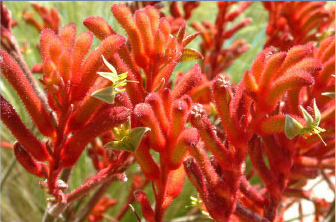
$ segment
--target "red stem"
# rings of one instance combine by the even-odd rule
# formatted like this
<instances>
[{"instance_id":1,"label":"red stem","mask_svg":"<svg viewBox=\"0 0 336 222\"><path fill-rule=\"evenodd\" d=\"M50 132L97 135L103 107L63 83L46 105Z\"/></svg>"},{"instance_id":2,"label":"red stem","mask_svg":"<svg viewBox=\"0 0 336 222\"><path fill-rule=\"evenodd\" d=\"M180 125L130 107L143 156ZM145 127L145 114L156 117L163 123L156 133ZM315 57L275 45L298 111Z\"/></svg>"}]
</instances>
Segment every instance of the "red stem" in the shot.
<instances>
[{"instance_id":1,"label":"red stem","mask_svg":"<svg viewBox=\"0 0 336 222\"><path fill-rule=\"evenodd\" d=\"M235 212L234 212L237 216L245 221L256 222L269 222L271 221L267 219L254 212L247 209L242 205L238 202L237 201Z\"/></svg>"},{"instance_id":2,"label":"red stem","mask_svg":"<svg viewBox=\"0 0 336 222\"><path fill-rule=\"evenodd\" d=\"M158 189L157 195L155 199L156 199L155 210L155 221L160 222L162 221L165 209L164 209L163 205L167 190L167 185L169 175L171 171L171 170L168 169L166 164L165 161L165 157L168 155L164 152L161 152L160 154L160 158L161 178L157 185Z\"/></svg>"},{"instance_id":3,"label":"red stem","mask_svg":"<svg viewBox=\"0 0 336 222\"><path fill-rule=\"evenodd\" d=\"M92 178L88 180L83 184L82 185L66 195L66 199L68 203L72 202L86 194L99 185L103 183L107 180L113 175L114 175L116 171L115 172L116 168L113 166L115 165L110 165L109 167L105 168L100 171Z\"/></svg>"}]
</instances>

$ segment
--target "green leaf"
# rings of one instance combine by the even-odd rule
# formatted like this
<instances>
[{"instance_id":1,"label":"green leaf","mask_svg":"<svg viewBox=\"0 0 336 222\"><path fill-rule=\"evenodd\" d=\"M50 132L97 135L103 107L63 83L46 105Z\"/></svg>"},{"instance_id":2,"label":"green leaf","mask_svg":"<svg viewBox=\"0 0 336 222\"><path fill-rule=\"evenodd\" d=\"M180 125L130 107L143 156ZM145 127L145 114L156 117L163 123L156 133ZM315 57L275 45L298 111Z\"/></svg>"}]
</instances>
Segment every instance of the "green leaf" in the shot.
<instances>
[{"instance_id":1,"label":"green leaf","mask_svg":"<svg viewBox=\"0 0 336 222\"><path fill-rule=\"evenodd\" d=\"M286 115L285 122L285 135L290 139L291 139L300 134L303 128L303 126L292 117L288 115Z\"/></svg>"},{"instance_id":2,"label":"green leaf","mask_svg":"<svg viewBox=\"0 0 336 222\"><path fill-rule=\"evenodd\" d=\"M132 129L129 134L125 136L119 141L113 141L106 144L105 147L120 150L122 150L134 153L137 148L138 148L143 137L146 132L150 131L150 128L146 127L139 127Z\"/></svg>"},{"instance_id":3,"label":"green leaf","mask_svg":"<svg viewBox=\"0 0 336 222\"><path fill-rule=\"evenodd\" d=\"M198 59L203 59L203 55L199 52L193 49L183 49L181 61L180 62L188 61Z\"/></svg>"},{"instance_id":4,"label":"green leaf","mask_svg":"<svg viewBox=\"0 0 336 222\"><path fill-rule=\"evenodd\" d=\"M91 94L91 96L103 101L109 104L113 104L114 102L115 96L113 92L114 92L114 88L115 87L112 86L108 87L98 90Z\"/></svg>"}]
</instances>

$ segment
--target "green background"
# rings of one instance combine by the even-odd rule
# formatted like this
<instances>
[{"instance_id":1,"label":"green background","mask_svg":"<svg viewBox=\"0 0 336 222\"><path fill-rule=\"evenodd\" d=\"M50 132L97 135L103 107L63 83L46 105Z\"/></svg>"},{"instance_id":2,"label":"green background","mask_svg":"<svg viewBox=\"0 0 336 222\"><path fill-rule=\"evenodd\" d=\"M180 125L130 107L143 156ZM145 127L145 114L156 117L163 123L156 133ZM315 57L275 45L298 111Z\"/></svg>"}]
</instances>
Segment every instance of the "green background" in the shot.
<instances>
[{"instance_id":1,"label":"green background","mask_svg":"<svg viewBox=\"0 0 336 222\"><path fill-rule=\"evenodd\" d=\"M1 153L1 176L3 181L5 171L9 172L6 182L1 185L1 221L8 222L20 221L24 222L33 221L40 221L46 205L46 198L48 197L37 184L38 178L32 176L26 172L19 164L14 162L12 150L4 149L0 149ZM262 48L265 41L265 29L267 24L268 14L264 9L260 2L255 2L241 15L230 26L245 18L249 17L253 19L252 23L247 27L243 28L224 44L226 49L235 40L243 38L251 47L248 51L238 58L226 72L232 77L232 81L239 82L243 73L250 68L252 61L255 56ZM39 2L38 4L57 8L61 19L61 27L69 23L74 23L77 27L77 32L80 33L87 30L81 21L90 16L100 16L106 19L118 33L124 34L124 32L116 23L110 10L111 5L116 2ZM18 20L18 25L12 30L20 46L29 43L27 52L24 55L29 67L41 61L41 59L36 46L39 41L39 33L34 29L23 22L22 17L22 10L27 9L28 13L33 11L29 3L25 2L4 2L5 6L12 12L13 19ZM182 194L172 203L165 215L165 220L169 220L173 218L183 217L190 209L190 196L198 196L188 180L184 186ZM86 177L94 175L94 170L90 160L85 154L82 155L73 172L69 186L70 191L82 184ZM28 115L24 110L18 97L6 81L2 77L1 82L1 92L14 106L26 124L32 131L37 132ZM106 215L105 221L117 214L128 194L129 182L115 182L109 189L108 194L119 201L117 205L110 209ZM217 10L216 2L201 2L201 6L194 10L191 18L187 22L207 20L214 22ZM4 141L14 141L14 139L2 123L1 138ZM194 61L181 63L176 67L175 71L185 71L196 62ZM134 215L129 211L123 219L123 221L135 221ZM144 190L150 197L151 203L154 203L151 187L149 186ZM195 41L190 44L191 47L197 49L201 39L199 36ZM133 166L128 172L140 171L139 167ZM133 203L137 212L141 212L139 204ZM168 2L165 2L164 12L168 11ZM190 34L195 31L189 26L187 32ZM93 48L99 43L96 39ZM36 78L40 78L37 74Z\"/></svg>"}]
</instances>

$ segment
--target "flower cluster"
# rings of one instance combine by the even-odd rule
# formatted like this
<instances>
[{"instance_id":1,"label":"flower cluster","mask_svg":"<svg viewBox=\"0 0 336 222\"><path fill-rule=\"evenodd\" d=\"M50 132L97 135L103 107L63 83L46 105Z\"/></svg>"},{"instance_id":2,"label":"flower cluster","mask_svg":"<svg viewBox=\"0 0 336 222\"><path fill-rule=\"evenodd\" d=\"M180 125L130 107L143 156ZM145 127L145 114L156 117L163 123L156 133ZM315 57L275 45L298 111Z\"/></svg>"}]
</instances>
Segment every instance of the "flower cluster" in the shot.
<instances>
[{"instance_id":1,"label":"flower cluster","mask_svg":"<svg viewBox=\"0 0 336 222\"><path fill-rule=\"evenodd\" d=\"M18 160L27 171L39 177L47 179L40 184L54 197L56 202L64 204L72 201L84 194L83 190L93 188L95 180L110 176L120 172L129 155L115 154L108 157L112 159L103 171L99 171L95 177L81 187L66 195L62 192L67 188L66 182L70 169L74 166L84 149L86 145L102 134L127 121L130 111L125 107L120 105L120 101L112 105L103 105L95 107L86 104L94 104L96 99L90 96L90 91L103 85L112 84L99 77L96 73L104 66L101 56L108 58L115 54L126 41L122 36L118 35L111 36L101 43L98 48L90 52L93 36L91 32L85 32L76 37L76 27L72 25L67 25L60 30L59 35L50 29L44 29L40 36L40 48L43 61L42 66L44 76L40 79L45 91L36 90L37 85L29 69L25 69L25 63L22 57L11 56L13 50L6 48L1 51L1 58L0 62L2 74L12 86L19 96L34 123L41 134L45 136L48 140L41 141L26 127L13 107L5 98L1 98L1 119L19 142L14 143L14 152Z\"/></svg>"},{"instance_id":2,"label":"flower cluster","mask_svg":"<svg viewBox=\"0 0 336 222\"><path fill-rule=\"evenodd\" d=\"M228 28L229 25L254 2L246 2L238 3L229 1L227 2L217 2L218 12L215 23L213 24L208 21L203 21L201 25L198 21L191 24L194 29L200 32L202 39L201 48L201 52L204 56L204 61L202 65L202 72L206 74L207 78L211 80L217 75L230 66L234 60L244 52L249 49L249 45L247 45L243 39L237 40L227 49L223 49L226 40L231 38L236 32L245 27L252 21L249 17ZM234 10L230 10L233 6L237 6Z\"/></svg>"},{"instance_id":3,"label":"flower cluster","mask_svg":"<svg viewBox=\"0 0 336 222\"><path fill-rule=\"evenodd\" d=\"M49 10L34 3L33 7L43 20L43 25L29 13L23 12L25 22L40 31L39 50L43 61L30 69L23 58L11 29L15 24L10 13L1 1L1 73L17 94L38 131L34 131L27 126L6 96L1 95L1 121L17 140L13 144L3 140L0 145L11 149L20 165L29 173L44 180L38 183L51 197L42 222L54 221L63 215L67 221L101 221L110 208L121 202L122 206L114 220L121 220L131 206L137 220L142 221L132 204L140 205L144 220L151 222L164 221L167 209L180 194L187 178L199 194L199 198L192 198L192 205L215 221L247 221L262 222L283 221L283 214L292 203L305 199L315 204L315 221L324 218L330 204L304 187L310 179L323 175L333 190L334 186L329 177L334 176L335 158L335 38L331 30L334 9L327 10L322 2L263 2L264 7L270 12L265 48L257 54L239 84L231 83L229 74L222 74L249 46L241 39L224 48L227 40L252 21L247 17L234 25L230 24L250 6L253 2L217 2L218 11L214 24L208 21L190 23L197 33L187 34L187 21L201 2L170 2L168 16L161 11L166 3L145 1L112 5L111 11L119 26L124 29L126 36L118 34L104 18L96 16L87 17L82 23L89 30L78 34L74 23L60 27L59 15L56 9ZM86 147L95 172L78 187L68 192L68 179ZM111 198L105 194L115 181L127 181L129 176L131 183L126 200ZM174 80L172 76L180 62L200 60L184 72L178 72ZM201 39L200 52L186 47L199 35ZM154 205L149 192L143 189L150 183L153 195ZM257 184L251 183L252 176L260 179ZM32 72L42 74L37 82ZM73 205L75 201L86 203L81 207ZM124 172L134 166L140 166L137 170ZM92 49L96 37L98 46Z\"/></svg>"},{"instance_id":4,"label":"flower cluster","mask_svg":"<svg viewBox=\"0 0 336 222\"><path fill-rule=\"evenodd\" d=\"M58 11L54 8L51 8L49 11L45 6L41 6L35 3L32 3L31 5L35 12L42 19L43 23L40 23L37 19L33 17L35 13L30 13L25 10L23 11L22 15L25 23L32 26L33 27L39 32L46 28L52 29L56 34L60 29L60 20Z\"/></svg>"},{"instance_id":5,"label":"flower cluster","mask_svg":"<svg viewBox=\"0 0 336 222\"><path fill-rule=\"evenodd\" d=\"M241 220L262 221L274 221L277 217L277 210L284 197L292 197L297 195L302 198L309 199L315 203L320 203L321 199L311 197L307 191L296 188L297 184L304 183L309 179L316 176L317 170L333 169L335 159L329 155L334 155L334 99L321 95L323 91L334 87L334 37L330 37L321 42L320 48L314 48L312 44L296 46L292 48L287 52L276 52L275 48L267 48L257 55L250 70L245 73L242 82L236 86L230 84L225 77L220 75L212 81L211 89L213 101L222 124L216 127L210 122L202 105L194 105L191 112L191 124L199 130L202 143L189 151L192 157L184 162L188 176L198 191L211 217L219 221L227 221L238 216ZM247 153L255 171L264 184L266 189L263 193L255 189L243 175L245 158ZM320 78L325 78L324 89L317 90ZM205 148L211 151L213 158L208 158ZM264 160L264 154L268 158L269 168ZM315 98L321 101L316 103Z\"/></svg>"},{"instance_id":6,"label":"flower cluster","mask_svg":"<svg viewBox=\"0 0 336 222\"><path fill-rule=\"evenodd\" d=\"M188 149L195 146L199 140L199 136L197 130L193 128L185 128L191 103L191 98L185 94L200 80L200 69L198 65L194 65L184 76L178 83L174 90L165 89L160 93L150 93L146 98L145 103L138 104L134 110L135 120L144 126L150 128L149 136L144 138L138 149L136 149L135 154L137 161L140 165L145 176L156 185L155 192L156 203L154 212L148 203L148 201L145 194L139 191L135 194L137 200L142 206L144 216L147 221L161 221L164 213L174 198L175 198L181 193L184 181L186 175L183 169L182 162ZM160 154L160 165L157 164L150 153L151 148Z\"/></svg>"},{"instance_id":7,"label":"flower cluster","mask_svg":"<svg viewBox=\"0 0 336 222\"><path fill-rule=\"evenodd\" d=\"M332 34L335 30L334 26L335 14L335 6L331 4L328 9L325 2L314 2L284 1L280 2L263 2L264 7L269 13L269 22L266 30L267 38L265 46L266 47L272 46L280 48L282 50L287 50L292 47L299 44L305 44L311 41L316 41Z\"/></svg>"},{"instance_id":8,"label":"flower cluster","mask_svg":"<svg viewBox=\"0 0 336 222\"><path fill-rule=\"evenodd\" d=\"M218 12L214 25L208 21L202 21L202 23L194 22L190 25L201 34L202 40L201 45L200 43L201 52L204 56L204 60L202 63L202 80L197 87L190 92L190 95L196 103L208 104L211 100L210 83L216 76L226 70L233 62L236 59L243 53L249 49L249 45L245 43L245 39L239 39L232 43L228 48L224 48L225 42L241 29L247 26L251 22L251 18L246 18L229 28L227 27L234 22L236 18L248 8L253 2L242 2L240 3L227 1L229 2L217 2ZM230 9L234 7L234 11Z\"/></svg>"}]
</instances>

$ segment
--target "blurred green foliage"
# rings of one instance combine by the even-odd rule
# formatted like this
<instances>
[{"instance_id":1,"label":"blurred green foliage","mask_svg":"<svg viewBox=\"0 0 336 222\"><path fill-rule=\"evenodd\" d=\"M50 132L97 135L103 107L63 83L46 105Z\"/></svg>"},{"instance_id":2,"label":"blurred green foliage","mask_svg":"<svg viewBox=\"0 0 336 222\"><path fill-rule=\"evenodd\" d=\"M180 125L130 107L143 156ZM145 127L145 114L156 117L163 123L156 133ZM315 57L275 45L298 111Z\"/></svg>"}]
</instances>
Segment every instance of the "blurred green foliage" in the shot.
<instances>
[{"instance_id":1,"label":"blurred green foliage","mask_svg":"<svg viewBox=\"0 0 336 222\"><path fill-rule=\"evenodd\" d=\"M40 221L47 203L46 198L48 197L37 184L38 179L25 172L25 170L16 162L1 190L1 221L8 222L21 221L19 222ZM260 2L256 2L251 6L235 21L237 22L244 18L249 17L254 20L249 26L242 29L228 41L224 44L227 47L236 40L241 38L251 45L251 48L234 62L233 65L225 72L231 75L234 82L238 82L245 71L249 69L252 62L256 54L262 49L265 38L265 30L267 23L267 14ZM89 16L100 16L106 19L115 30L122 35L124 32L116 23L110 10L111 5L117 2L39 2L38 4L57 8L61 18L61 26L71 23L76 24L78 34L87 30L81 22ZM22 17L22 10L34 11L28 2L4 2L5 6L12 12L13 19L18 21L18 25L12 30L20 46L28 43L28 49L24 55L29 67L41 61L37 46L39 39L39 33L34 29L23 22ZM190 209L190 196L198 196L188 180L186 182L182 194L173 202L166 214L165 220L185 216ZM88 176L92 176L95 172L87 155L83 154L74 168L71 178L69 191L81 185ZM107 193L113 198L118 199L118 204L107 212L106 221L117 214L128 195L130 185L130 181L126 182L114 182ZM37 133L35 128L16 94L6 81L2 77L1 82L1 92L14 106L28 127ZM194 10L191 18L188 22L205 20L214 21L217 11L216 2L201 2L201 6ZM1 155L1 178L8 168L13 160L13 155L12 150L6 149L0 149ZM6 141L14 141L14 139L5 127L1 123L1 140ZM185 71L195 63L195 61L181 63L176 67L175 71ZM130 210L125 216L122 221L136 221L133 214ZM151 202L154 202L151 186L146 186L145 191L149 196ZM199 36L195 41L190 44L191 47L197 49L201 39ZM126 172L135 172L141 169L137 166L133 166ZM137 212L141 212L139 204L133 203ZM189 34L195 32L190 26L186 29ZM166 6L163 11L167 12L169 2L165 2ZM96 47L99 41L95 40L92 48ZM88 198L87 196L83 201L85 202Z\"/></svg>"}]
</instances>

